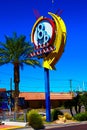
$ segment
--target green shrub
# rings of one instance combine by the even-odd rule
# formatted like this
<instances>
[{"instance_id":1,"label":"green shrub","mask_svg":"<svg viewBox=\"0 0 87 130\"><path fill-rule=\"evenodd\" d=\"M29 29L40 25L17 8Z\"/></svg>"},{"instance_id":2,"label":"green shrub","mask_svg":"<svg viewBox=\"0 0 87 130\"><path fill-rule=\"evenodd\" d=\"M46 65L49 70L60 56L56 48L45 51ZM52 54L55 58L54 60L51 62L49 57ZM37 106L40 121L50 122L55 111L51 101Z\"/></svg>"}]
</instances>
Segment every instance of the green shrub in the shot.
<instances>
[{"instance_id":1,"label":"green shrub","mask_svg":"<svg viewBox=\"0 0 87 130\"><path fill-rule=\"evenodd\" d=\"M31 110L31 112L30 110L28 114L27 112L27 119L29 123L29 125L33 128L37 130L38 129L44 128L43 127L43 121L40 114L35 110Z\"/></svg>"},{"instance_id":2,"label":"green shrub","mask_svg":"<svg viewBox=\"0 0 87 130\"><path fill-rule=\"evenodd\" d=\"M51 114L51 120L53 121L58 119L58 115L63 115L63 114L60 110L56 109L52 109Z\"/></svg>"},{"instance_id":3,"label":"green shrub","mask_svg":"<svg viewBox=\"0 0 87 130\"><path fill-rule=\"evenodd\" d=\"M65 112L64 115L67 120L71 120L72 118L71 114L67 112Z\"/></svg>"},{"instance_id":4,"label":"green shrub","mask_svg":"<svg viewBox=\"0 0 87 130\"><path fill-rule=\"evenodd\" d=\"M85 113L80 113L75 115L74 118L75 120L80 121L87 121L87 112L83 112Z\"/></svg>"}]
</instances>

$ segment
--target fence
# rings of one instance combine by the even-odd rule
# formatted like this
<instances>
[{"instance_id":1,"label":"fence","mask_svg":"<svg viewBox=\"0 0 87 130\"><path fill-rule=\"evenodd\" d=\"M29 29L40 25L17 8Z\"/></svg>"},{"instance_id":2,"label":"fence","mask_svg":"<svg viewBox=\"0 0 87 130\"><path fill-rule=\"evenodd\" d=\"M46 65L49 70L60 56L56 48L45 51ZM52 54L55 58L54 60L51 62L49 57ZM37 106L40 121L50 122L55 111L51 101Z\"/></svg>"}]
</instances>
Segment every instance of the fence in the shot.
<instances>
[{"instance_id":1,"label":"fence","mask_svg":"<svg viewBox=\"0 0 87 130\"><path fill-rule=\"evenodd\" d=\"M0 114L0 121L4 120L5 122L5 120L10 121L16 121L23 122L27 122L27 111L25 110L22 112L10 112L10 113L6 111L5 111L1 113Z\"/></svg>"}]
</instances>

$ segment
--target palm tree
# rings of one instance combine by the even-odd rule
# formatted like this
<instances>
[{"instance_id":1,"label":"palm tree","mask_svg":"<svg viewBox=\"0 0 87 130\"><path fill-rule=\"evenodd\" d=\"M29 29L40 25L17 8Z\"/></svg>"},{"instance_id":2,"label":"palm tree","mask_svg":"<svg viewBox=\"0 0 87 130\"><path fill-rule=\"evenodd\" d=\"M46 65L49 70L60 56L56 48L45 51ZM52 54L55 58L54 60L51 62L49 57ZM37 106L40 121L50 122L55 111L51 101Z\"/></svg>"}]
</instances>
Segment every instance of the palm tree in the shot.
<instances>
[{"instance_id":1,"label":"palm tree","mask_svg":"<svg viewBox=\"0 0 87 130\"><path fill-rule=\"evenodd\" d=\"M33 50L33 48L30 44L29 46L29 43L25 41L26 37L24 35L20 35L18 38L16 33L13 33L13 37L12 38L7 36L5 36L6 43L2 43L1 41L0 46L0 65L6 64L8 63L12 63L14 68L14 76L15 92L15 109L13 110L18 111L18 104L19 90L20 74L19 70L21 65L22 68L24 64L30 65L34 67L36 66L34 65L36 65L40 66L39 62L37 60L33 59L28 56Z\"/></svg>"}]
</instances>

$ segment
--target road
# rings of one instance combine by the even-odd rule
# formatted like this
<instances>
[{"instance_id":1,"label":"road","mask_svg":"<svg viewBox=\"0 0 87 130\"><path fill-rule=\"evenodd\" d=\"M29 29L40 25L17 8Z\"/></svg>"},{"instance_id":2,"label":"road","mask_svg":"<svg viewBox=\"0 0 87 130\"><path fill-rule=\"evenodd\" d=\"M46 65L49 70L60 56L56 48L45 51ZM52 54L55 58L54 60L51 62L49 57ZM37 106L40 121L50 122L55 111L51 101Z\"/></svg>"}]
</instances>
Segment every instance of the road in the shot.
<instances>
[{"instance_id":1,"label":"road","mask_svg":"<svg viewBox=\"0 0 87 130\"><path fill-rule=\"evenodd\" d=\"M78 124L80 125L67 126L61 127L49 128L47 129L50 130L87 130L87 124Z\"/></svg>"},{"instance_id":2,"label":"road","mask_svg":"<svg viewBox=\"0 0 87 130\"><path fill-rule=\"evenodd\" d=\"M46 126L44 130L87 130L87 122L81 122L83 123L74 124L68 125L70 124L66 125L68 124L62 125L52 125ZM25 128L15 129L16 130L34 130L32 128L28 127L29 128Z\"/></svg>"}]
</instances>

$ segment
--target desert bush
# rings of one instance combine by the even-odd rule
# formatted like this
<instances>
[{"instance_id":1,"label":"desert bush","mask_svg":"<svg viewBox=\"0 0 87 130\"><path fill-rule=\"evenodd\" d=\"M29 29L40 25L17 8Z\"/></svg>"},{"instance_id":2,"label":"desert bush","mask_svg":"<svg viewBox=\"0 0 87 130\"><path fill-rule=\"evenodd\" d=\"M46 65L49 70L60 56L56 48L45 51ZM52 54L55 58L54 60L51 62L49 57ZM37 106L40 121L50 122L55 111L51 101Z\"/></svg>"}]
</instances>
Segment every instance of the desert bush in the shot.
<instances>
[{"instance_id":1,"label":"desert bush","mask_svg":"<svg viewBox=\"0 0 87 130\"><path fill-rule=\"evenodd\" d=\"M53 121L58 119L58 115L63 115L63 112L59 111L61 110L56 109L52 109L51 114L51 120Z\"/></svg>"},{"instance_id":2,"label":"desert bush","mask_svg":"<svg viewBox=\"0 0 87 130\"><path fill-rule=\"evenodd\" d=\"M46 121L46 116L42 116L42 120L45 121Z\"/></svg>"},{"instance_id":3,"label":"desert bush","mask_svg":"<svg viewBox=\"0 0 87 130\"><path fill-rule=\"evenodd\" d=\"M85 113L79 113L74 116L74 119L78 121L87 121L87 112L83 112Z\"/></svg>"},{"instance_id":4,"label":"desert bush","mask_svg":"<svg viewBox=\"0 0 87 130\"><path fill-rule=\"evenodd\" d=\"M43 121L40 114L35 110L31 110L31 112L30 110L28 114L27 112L27 119L29 123L30 126L36 130L39 129L43 128Z\"/></svg>"},{"instance_id":5,"label":"desert bush","mask_svg":"<svg viewBox=\"0 0 87 130\"><path fill-rule=\"evenodd\" d=\"M71 114L67 112L65 112L64 115L67 120L71 120L72 118Z\"/></svg>"},{"instance_id":6,"label":"desert bush","mask_svg":"<svg viewBox=\"0 0 87 130\"><path fill-rule=\"evenodd\" d=\"M66 122L66 117L63 115L58 115L58 119L63 122Z\"/></svg>"}]
</instances>

